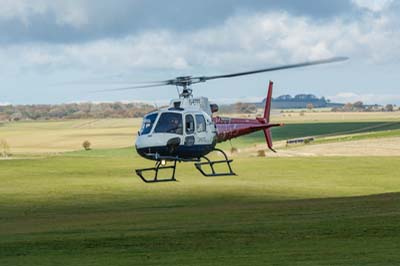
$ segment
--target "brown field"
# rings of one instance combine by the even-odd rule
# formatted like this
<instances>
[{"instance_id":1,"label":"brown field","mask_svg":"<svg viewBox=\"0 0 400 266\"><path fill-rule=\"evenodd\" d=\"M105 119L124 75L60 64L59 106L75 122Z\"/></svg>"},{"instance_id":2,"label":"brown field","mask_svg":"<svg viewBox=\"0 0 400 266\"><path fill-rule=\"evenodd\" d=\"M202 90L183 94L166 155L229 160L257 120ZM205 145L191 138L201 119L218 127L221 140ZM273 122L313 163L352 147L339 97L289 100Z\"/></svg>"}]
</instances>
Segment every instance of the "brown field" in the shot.
<instances>
[{"instance_id":1,"label":"brown field","mask_svg":"<svg viewBox=\"0 0 400 266\"><path fill-rule=\"evenodd\" d=\"M137 130L140 128L141 119L112 119L90 120L45 121L8 123L0 128L0 139L5 139L11 148L12 154L53 153L64 152L82 149L82 142L89 139L94 149L115 148L133 146Z\"/></svg>"},{"instance_id":2,"label":"brown field","mask_svg":"<svg viewBox=\"0 0 400 266\"><path fill-rule=\"evenodd\" d=\"M400 156L400 137L391 137L387 138L382 138L347 141L342 142L326 143L307 145L295 145L288 148L286 146L286 142L284 141L275 142L274 147L279 152L273 153L266 149L266 144L258 144L254 146L239 150L239 152L229 155L236 157L246 157L257 156L258 151L265 150L268 157L292 157L339 156Z\"/></svg>"},{"instance_id":3,"label":"brown field","mask_svg":"<svg viewBox=\"0 0 400 266\"><path fill-rule=\"evenodd\" d=\"M25 121L0 124L0 139L5 139L11 148L11 153L16 154L32 154L55 153L78 150L82 149L82 143L86 140L90 141L94 149L118 148L123 147L133 146L141 122L141 118L128 118L126 119L98 119L51 121ZM309 111L300 116L300 111L280 113L277 109L271 115L271 122L298 123L329 122L374 121L400 121L400 112L393 112L359 113L355 112L349 113L336 113L324 111ZM315 145L311 147L302 147L288 150L279 148L285 145L276 143L276 147L280 149L279 156L305 155L309 154L314 155L325 154L364 154L364 152L355 152L350 149L345 153L347 145L342 148L331 145L324 144L318 148ZM376 139L360 143L370 150L369 155L375 155L375 151L382 155L391 149L386 149L385 144L389 147L397 147L397 142L394 140L378 144L375 145ZM255 114L245 115L242 114L238 115L229 115L235 117L255 117ZM249 147L249 153L254 153L255 150L261 147ZM319 150L328 150L326 153Z\"/></svg>"},{"instance_id":4,"label":"brown field","mask_svg":"<svg viewBox=\"0 0 400 266\"><path fill-rule=\"evenodd\" d=\"M390 112L330 112L325 109L305 110L294 109L292 110L284 110L283 114L280 110L271 110L271 121L277 123L281 122L286 123L297 123L328 122L356 122L354 121L362 122L399 121L400 119L400 111ZM254 118L257 116L262 116L263 110L259 109L257 114L220 114L220 116L233 117L250 118Z\"/></svg>"},{"instance_id":5,"label":"brown field","mask_svg":"<svg viewBox=\"0 0 400 266\"><path fill-rule=\"evenodd\" d=\"M400 111L392 112L345 112L315 111L305 111L302 116L299 110L291 112L285 111L285 113L281 113L277 110L271 114L271 120L274 122L295 123L308 122L352 122L356 121L358 122L389 121L400 121Z\"/></svg>"},{"instance_id":6,"label":"brown field","mask_svg":"<svg viewBox=\"0 0 400 266\"><path fill-rule=\"evenodd\" d=\"M400 118L400 112L370 112L372 113L364 112L314 112L305 112L303 116L298 112L296 113L280 113L282 114L272 116L273 120L277 119L277 121L286 122L296 123L301 122L352 122L356 121L360 122L373 121L398 121Z\"/></svg>"}]
</instances>

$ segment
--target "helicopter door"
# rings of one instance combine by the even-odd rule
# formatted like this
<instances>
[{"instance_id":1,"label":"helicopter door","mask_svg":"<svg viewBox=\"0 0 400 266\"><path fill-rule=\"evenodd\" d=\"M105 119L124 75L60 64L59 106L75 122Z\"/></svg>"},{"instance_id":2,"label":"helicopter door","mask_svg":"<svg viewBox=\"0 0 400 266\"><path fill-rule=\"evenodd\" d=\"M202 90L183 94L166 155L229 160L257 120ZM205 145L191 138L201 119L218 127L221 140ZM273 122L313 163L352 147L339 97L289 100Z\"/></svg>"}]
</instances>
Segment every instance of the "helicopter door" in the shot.
<instances>
[{"instance_id":1,"label":"helicopter door","mask_svg":"<svg viewBox=\"0 0 400 266\"><path fill-rule=\"evenodd\" d=\"M187 146L191 146L195 144L195 135L194 137L195 129L195 123L194 118L191 114L187 114L185 117L185 133L186 135L184 145Z\"/></svg>"},{"instance_id":2,"label":"helicopter door","mask_svg":"<svg viewBox=\"0 0 400 266\"><path fill-rule=\"evenodd\" d=\"M197 114L195 115L196 123L196 144L199 145L207 145L211 144L208 137L207 130L206 120L202 114Z\"/></svg>"}]
</instances>

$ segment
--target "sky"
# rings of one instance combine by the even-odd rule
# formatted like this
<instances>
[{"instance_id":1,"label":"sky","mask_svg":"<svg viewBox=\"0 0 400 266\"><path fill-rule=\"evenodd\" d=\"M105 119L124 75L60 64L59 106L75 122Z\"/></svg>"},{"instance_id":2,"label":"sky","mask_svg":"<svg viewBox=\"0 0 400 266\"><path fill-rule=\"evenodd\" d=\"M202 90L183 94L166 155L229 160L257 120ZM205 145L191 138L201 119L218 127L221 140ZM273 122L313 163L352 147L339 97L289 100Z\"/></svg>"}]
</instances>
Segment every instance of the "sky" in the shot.
<instances>
[{"instance_id":1,"label":"sky","mask_svg":"<svg viewBox=\"0 0 400 266\"><path fill-rule=\"evenodd\" d=\"M268 80L273 80L275 84L274 95L308 93L326 97L335 102L352 102L360 100L368 104L400 104L400 1L388 0L282 0L278 1L266 0L209 0L197 1L171 0L167 1L141 0L0 0L0 104L47 104L52 103L130 101L161 103L177 96L175 87L149 88L129 91L95 92L100 90L124 87L142 81L164 80L184 75L216 75L346 55L350 58L347 62L259 74L237 78L211 81L194 86L194 96L208 96L214 102L257 101L265 97Z\"/></svg>"}]
</instances>

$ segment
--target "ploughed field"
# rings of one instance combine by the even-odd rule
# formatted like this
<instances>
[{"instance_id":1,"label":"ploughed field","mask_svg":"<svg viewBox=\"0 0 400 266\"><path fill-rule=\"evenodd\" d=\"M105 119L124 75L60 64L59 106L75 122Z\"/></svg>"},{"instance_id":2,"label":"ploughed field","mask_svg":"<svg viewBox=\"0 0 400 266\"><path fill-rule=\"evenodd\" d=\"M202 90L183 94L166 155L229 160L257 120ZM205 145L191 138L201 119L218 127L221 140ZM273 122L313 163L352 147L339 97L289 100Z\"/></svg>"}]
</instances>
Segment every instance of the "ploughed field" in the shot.
<instances>
[{"instance_id":1,"label":"ploughed field","mask_svg":"<svg viewBox=\"0 0 400 266\"><path fill-rule=\"evenodd\" d=\"M132 147L133 136L138 124L132 126L125 120L100 120L87 124L87 121L42 122L29 124L31 135L38 136L47 131L47 139L63 138L63 145L50 147L44 136L41 145L28 138L26 123L6 124L0 128L0 138L7 138L11 148L21 145L15 152L17 159L0 160L0 265L220 265L398 265L400 261L400 156L302 157L268 157L236 156L232 165L238 176L211 178L204 178L191 163L178 164L177 175L178 183L145 184L132 172L135 168L152 166L152 162L140 159ZM273 132L275 139L332 134L332 129L337 135L373 132L372 136L379 139L400 135L396 123L365 121L340 126L334 122L324 123L290 124L287 131ZM263 140L262 136L254 135L233 141L234 145L244 147ZM92 143L93 150L49 154L46 152L81 149L80 145L87 137ZM29 143L46 153L36 154L30 149L23 150L22 142ZM10 127L14 127L14 138L10 138ZM130 148L116 148L130 145ZM327 139L328 144L335 140Z\"/></svg>"}]
</instances>

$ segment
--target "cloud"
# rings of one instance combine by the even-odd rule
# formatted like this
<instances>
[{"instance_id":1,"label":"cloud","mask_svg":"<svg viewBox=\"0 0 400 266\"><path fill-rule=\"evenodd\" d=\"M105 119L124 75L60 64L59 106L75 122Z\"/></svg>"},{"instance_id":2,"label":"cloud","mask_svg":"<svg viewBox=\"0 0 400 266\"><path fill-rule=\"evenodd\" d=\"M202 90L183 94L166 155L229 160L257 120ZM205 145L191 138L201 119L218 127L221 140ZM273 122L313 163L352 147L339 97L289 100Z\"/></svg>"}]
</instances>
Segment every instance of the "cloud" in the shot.
<instances>
[{"instance_id":1,"label":"cloud","mask_svg":"<svg viewBox=\"0 0 400 266\"><path fill-rule=\"evenodd\" d=\"M383 10L388 8L393 2L393 0L352 0L353 4L354 4L360 8L368 9L369 10L375 12L380 12Z\"/></svg>"},{"instance_id":2,"label":"cloud","mask_svg":"<svg viewBox=\"0 0 400 266\"><path fill-rule=\"evenodd\" d=\"M0 45L0 59L5 63L0 68L19 70L45 71L57 71L67 68L109 72L132 71L140 69L191 70L204 67L222 70L243 69L251 67L262 66L317 59L339 55L349 56L354 60L377 63L398 62L400 58L400 28L397 27L398 19L390 13L374 16L367 14L355 19L339 18L323 21L317 21L305 16L294 16L286 12L255 13L230 17L218 26L206 27L185 33L169 30L151 30L118 38L108 38L79 43L29 43ZM77 12L68 17L67 9L63 10L62 23L70 23L78 25L85 22ZM22 14L27 7L23 4L14 7L14 13ZM36 12L42 12L46 5L39 5Z\"/></svg>"},{"instance_id":3,"label":"cloud","mask_svg":"<svg viewBox=\"0 0 400 266\"><path fill-rule=\"evenodd\" d=\"M388 95L396 90L397 81L395 69L399 67L400 57L400 4L394 1L329 0L284 0L280 1L266 0L223 0L219 1L205 0L201 2L178 0L165 1L121 0L116 1L98 0L65 1L60 0L0 0L0 75L6 96L2 102L15 101L19 96L24 102L29 96L28 88L32 91L39 89L45 91L44 84L83 79L88 84L91 77L119 76L117 80L149 80L185 74L216 74L323 58L339 55L349 56L351 60L332 69L332 76L348 77L343 82L357 88L370 86L363 73L373 73L375 85L367 88L379 88ZM326 84L330 77L325 75L322 65L314 72L322 75L315 78L313 87L337 92L343 88L339 81L332 80ZM285 76L287 72L271 73L272 78L285 81L284 87L295 90L307 78L297 74ZM48 99L57 97L62 100L69 95L81 95L85 88L69 88L48 89ZM232 83L232 98L240 97L238 83ZM167 98L160 93L153 97ZM181 12L188 9L195 12ZM17 95L8 94L17 91Z\"/></svg>"},{"instance_id":4,"label":"cloud","mask_svg":"<svg viewBox=\"0 0 400 266\"><path fill-rule=\"evenodd\" d=\"M178 32L185 32L218 25L233 15L258 12L273 12L285 10L298 16L306 16L314 18L330 18L344 12L350 12L351 6L349 0L299 0L295 1L289 0L260 0L222 0L216 1L210 0L196 1L174 0L165 1L145 0L81 0L77 1L59 0L0 0L0 43L31 42L44 42L61 43L84 42L107 38L119 38L150 30L168 30Z\"/></svg>"},{"instance_id":5,"label":"cloud","mask_svg":"<svg viewBox=\"0 0 400 266\"><path fill-rule=\"evenodd\" d=\"M34 27L33 22L35 17L47 17L52 18L49 14L53 15L57 24L62 25L67 25L78 28L88 23L88 16L87 11L82 3L84 2L76 1L72 2L68 1L59 1L37 0L33 1L27 0L0 0L0 21L14 20L22 22L27 27Z\"/></svg>"},{"instance_id":6,"label":"cloud","mask_svg":"<svg viewBox=\"0 0 400 266\"><path fill-rule=\"evenodd\" d=\"M34 2L21 0L22 1L5 0L1 0L0 3L1 7L0 12L0 19L5 20L13 19L17 19L21 21L25 24L29 24L29 17L33 15L42 15L47 11L47 6L42 2L40 0L35 3Z\"/></svg>"}]
</instances>

